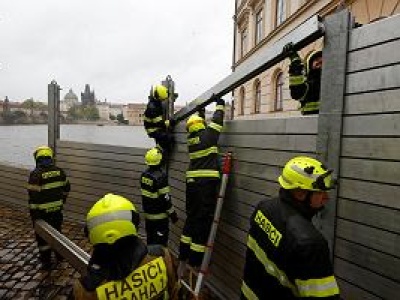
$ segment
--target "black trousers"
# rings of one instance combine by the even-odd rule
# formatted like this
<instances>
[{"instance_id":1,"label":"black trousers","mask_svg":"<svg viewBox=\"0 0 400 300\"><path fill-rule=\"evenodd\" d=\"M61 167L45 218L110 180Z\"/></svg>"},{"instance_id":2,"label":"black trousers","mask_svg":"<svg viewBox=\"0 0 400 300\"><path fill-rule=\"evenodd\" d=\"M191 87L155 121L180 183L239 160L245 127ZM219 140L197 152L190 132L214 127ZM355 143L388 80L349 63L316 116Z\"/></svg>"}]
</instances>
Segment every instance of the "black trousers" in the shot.
<instances>
[{"instance_id":1,"label":"black trousers","mask_svg":"<svg viewBox=\"0 0 400 300\"><path fill-rule=\"evenodd\" d=\"M61 233L61 229L63 220L63 215L61 210L54 212L46 213L43 211L35 210L31 210L30 213L33 224L36 220L41 219L45 221ZM38 245L39 251L39 258L42 264L48 266L51 262L51 255L52 251L50 247L45 240L35 233L35 237ZM56 252L57 259L62 259L62 257Z\"/></svg>"},{"instance_id":2,"label":"black trousers","mask_svg":"<svg viewBox=\"0 0 400 300\"><path fill-rule=\"evenodd\" d=\"M145 220L145 224L147 240L147 245L158 244L165 246L167 246L168 242L169 234L169 220L170 219L166 218L165 219L155 220Z\"/></svg>"},{"instance_id":3,"label":"black trousers","mask_svg":"<svg viewBox=\"0 0 400 300\"><path fill-rule=\"evenodd\" d=\"M199 179L189 180L186 185L186 219L181 237L179 259L182 260L188 260L188 262L191 266L196 267L200 266L203 258L214 215L220 180L218 179L207 179L203 178Z\"/></svg>"}]
</instances>

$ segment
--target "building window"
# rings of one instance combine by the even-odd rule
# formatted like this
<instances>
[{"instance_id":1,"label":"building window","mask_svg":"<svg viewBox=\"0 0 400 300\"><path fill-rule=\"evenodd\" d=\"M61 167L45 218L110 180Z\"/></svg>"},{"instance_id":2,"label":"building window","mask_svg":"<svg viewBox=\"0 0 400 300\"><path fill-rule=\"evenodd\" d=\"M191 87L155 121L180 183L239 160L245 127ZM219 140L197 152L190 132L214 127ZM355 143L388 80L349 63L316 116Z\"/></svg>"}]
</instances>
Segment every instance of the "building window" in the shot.
<instances>
[{"instance_id":1,"label":"building window","mask_svg":"<svg viewBox=\"0 0 400 300\"><path fill-rule=\"evenodd\" d=\"M255 43L256 45L262 40L263 36L263 10L261 9L256 13L255 22Z\"/></svg>"},{"instance_id":2,"label":"building window","mask_svg":"<svg viewBox=\"0 0 400 300\"><path fill-rule=\"evenodd\" d=\"M286 0L277 0L276 7L276 27L277 27L285 21L286 17Z\"/></svg>"},{"instance_id":3,"label":"building window","mask_svg":"<svg viewBox=\"0 0 400 300\"><path fill-rule=\"evenodd\" d=\"M282 72L279 72L276 77L275 86L275 98L274 109L275 111L279 111L283 110L283 93L284 81L284 77Z\"/></svg>"},{"instance_id":4,"label":"building window","mask_svg":"<svg viewBox=\"0 0 400 300\"><path fill-rule=\"evenodd\" d=\"M258 114L259 113L261 112L261 82L258 80L257 80L254 86L254 113Z\"/></svg>"},{"instance_id":5,"label":"building window","mask_svg":"<svg viewBox=\"0 0 400 300\"><path fill-rule=\"evenodd\" d=\"M246 27L242 29L240 39L240 56L241 58L245 55L247 51L248 37L248 31L247 27Z\"/></svg>"},{"instance_id":6,"label":"building window","mask_svg":"<svg viewBox=\"0 0 400 300\"><path fill-rule=\"evenodd\" d=\"M239 97L239 106L238 113L239 115L243 115L244 114L245 106L245 92L244 87L242 87L240 88Z\"/></svg>"}]
</instances>

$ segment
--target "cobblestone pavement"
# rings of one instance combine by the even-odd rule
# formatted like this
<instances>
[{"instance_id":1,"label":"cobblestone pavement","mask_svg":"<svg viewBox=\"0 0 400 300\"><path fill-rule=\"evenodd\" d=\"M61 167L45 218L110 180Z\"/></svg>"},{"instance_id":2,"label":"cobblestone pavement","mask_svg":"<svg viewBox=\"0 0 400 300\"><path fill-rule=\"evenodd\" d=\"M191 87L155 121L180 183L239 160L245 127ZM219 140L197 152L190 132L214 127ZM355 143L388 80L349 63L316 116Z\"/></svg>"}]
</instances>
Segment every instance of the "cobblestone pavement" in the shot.
<instances>
[{"instance_id":1,"label":"cobblestone pavement","mask_svg":"<svg viewBox=\"0 0 400 300\"><path fill-rule=\"evenodd\" d=\"M44 300L68 300L73 299L72 292L72 286L75 279L79 277L79 273L74 270L67 262L56 263L54 258L53 269L49 272L40 270L40 265L37 248L31 221L28 212L14 207L8 207L3 203L0 202L0 300L6 299L19 300L31 300L35 299ZM90 246L83 234L82 225L65 220L62 229L62 233L84 250L89 253ZM206 288L204 288L200 299L207 300L218 299Z\"/></svg>"},{"instance_id":2,"label":"cobblestone pavement","mask_svg":"<svg viewBox=\"0 0 400 300\"><path fill-rule=\"evenodd\" d=\"M27 300L38 299L42 300L53 299L57 299L62 300L71 299L72 285L74 281L80 275L66 262L62 262L58 264L54 261L54 266L53 270L49 272L40 270L40 263L38 259L38 251L34 237L31 221L28 212L8 207L0 202L0 299ZM90 248L83 235L82 226L65 220L63 227L62 233L82 248L88 252Z\"/></svg>"}]
</instances>

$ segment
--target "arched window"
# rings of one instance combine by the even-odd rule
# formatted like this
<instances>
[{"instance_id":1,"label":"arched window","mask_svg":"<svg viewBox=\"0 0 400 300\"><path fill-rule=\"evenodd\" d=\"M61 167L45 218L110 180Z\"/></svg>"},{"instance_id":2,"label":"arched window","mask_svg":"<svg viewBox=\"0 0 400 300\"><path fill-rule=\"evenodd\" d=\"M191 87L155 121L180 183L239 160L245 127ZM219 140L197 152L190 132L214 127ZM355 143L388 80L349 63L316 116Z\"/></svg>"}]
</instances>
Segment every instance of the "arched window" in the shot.
<instances>
[{"instance_id":1,"label":"arched window","mask_svg":"<svg viewBox=\"0 0 400 300\"><path fill-rule=\"evenodd\" d=\"M275 85L275 96L274 109L275 111L279 111L283 110L283 95L284 79L283 72L280 71L276 76Z\"/></svg>"},{"instance_id":2,"label":"arched window","mask_svg":"<svg viewBox=\"0 0 400 300\"><path fill-rule=\"evenodd\" d=\"M243 115L245 110L245 92L244 87L242 87L240 88L239 97L239 106L238 113L239 115Z\"/></svg>"},{"instance_id":3,"label":"arched window","mask_svg":"<svg viewBox=\"0 0 400 300\"><path fill-rule=\"evenodd\" d=\"M286 0L277 0L276 5L276 27L277 27L285 21L286 17Z\"/></svg>"},{"instance_id":4,"label":"arched window","mask_svg":"<svg viewBox=\"0 0 400 300\"><path fill-rule=\"evenodd\" d=\"M254 113L256 113L256 114L261 112L261 83L258 79L255 83L254 88Z\"/></svg>"}]
</instances>

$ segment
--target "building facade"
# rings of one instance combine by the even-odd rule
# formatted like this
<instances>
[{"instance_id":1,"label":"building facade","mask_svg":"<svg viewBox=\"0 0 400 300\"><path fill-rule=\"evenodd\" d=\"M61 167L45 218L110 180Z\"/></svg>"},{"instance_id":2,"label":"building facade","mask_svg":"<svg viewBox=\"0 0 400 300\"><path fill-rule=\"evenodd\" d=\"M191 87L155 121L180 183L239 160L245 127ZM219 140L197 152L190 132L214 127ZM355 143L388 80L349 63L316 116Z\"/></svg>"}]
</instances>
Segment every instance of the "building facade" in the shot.
<instances>
[{"instance_id":1,"label":"building facade","mask_svg":"<svg viewBox=\"0 0 400 300\"><path fill-rule=\"evenodd\" d=\"M232 69L234 70L264 47L268 47L309 18L315 15L325 16L345 7L349 8L358 23L366 24L384 17L400 13L400 5L398 0L355 0L351 1L333 0L236 0L234 23L235 31L233 61ZM272 117L282 115L300 115L298 102L291 99L288 84L288 68L289 60L287 59L257 76L234 90L234 119L250 119ZM322 38L298 52L303 59L315 49L322 49L324 43Z\"/></svg>"}]
</instances>

